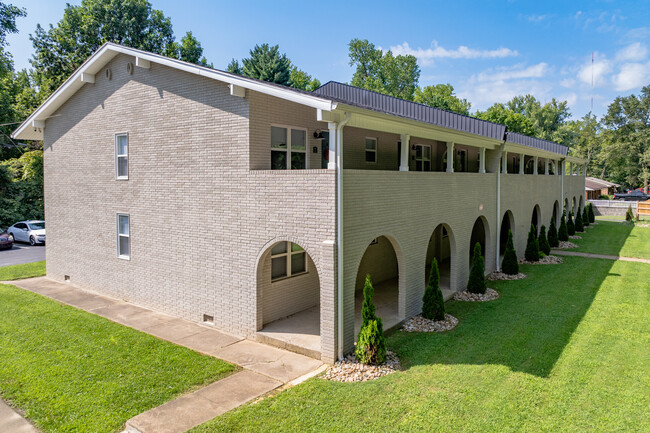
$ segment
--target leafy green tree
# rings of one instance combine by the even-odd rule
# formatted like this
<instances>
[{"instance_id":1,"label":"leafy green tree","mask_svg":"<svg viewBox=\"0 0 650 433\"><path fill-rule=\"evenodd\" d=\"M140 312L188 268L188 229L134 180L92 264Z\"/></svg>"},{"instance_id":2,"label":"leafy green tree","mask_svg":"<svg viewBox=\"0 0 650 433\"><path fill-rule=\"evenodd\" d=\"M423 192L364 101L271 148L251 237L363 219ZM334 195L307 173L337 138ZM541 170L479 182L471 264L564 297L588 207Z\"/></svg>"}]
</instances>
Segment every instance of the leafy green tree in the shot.
<instances>
[{"instance_id":1,"label":"leafy green tree","mask_svg":"<svg viewBox=\"0 0 650 433\"><path fill-rule=\"evenodd\" d=\"M434 107L458 113L464 115L469 115L471 104L465 99L458 98L454 93L454 87L450 84L438 84L420 88L421 87L415 88L414 101L420 103Z\"/></svg>"},{"instance_id":2,"label":"leafy green tree","mask_svg":"<svg viewBox=\"0 0 650 433\"><path fill-rule=\"evenodd\" d=\"M537 131L532 121L520 113L515 112L502 103L496 103L485 111L476 113L476 117L485 120L506 125L509 131L520 133L531 136L537 136Z\"/></svg>"},{"instance_id":3,"label":"leafy green tree","mask_svg":"<svg viewBox=\"0 0 650 433\"><path fill-rule=\"evenodd\" d=\"M629 205L625 215L625 220L628 221L633 221L634 219L634 214L631 205Z\"/></svg>"},{"instance_id":4,"label":"leafy green tree","mask_svg":"<svg viewBox=\"0 0 650 433\"><path fill-rule=\"evenodd\" d=\"M531 224L531 227L529 231L525 253L525 259L530 262L535 262L539 261L539 245L534 225Z\"/></svg>"},{"instance_id":5,"label":"leafy green tree","mask_svg":"<svg viewBox=\"0 0 650 433\"><path fill-rule=\"evenodd\" d=\"M239 63L239 61L233 58L229 64L227 66L226 71L232 73L239 75L243 75L243 71L241 66Z\"/></svg>"},{"instance_id":6,"label":"leafy green tree","mask_svg":"<svg viewBox=\"0 0 650 433\"><path fill-rule=\"evenodd\" d=\"M435 257L432 262L429 279L423 298L422 316L425 318L436 321L440 321L445 319L445 311L444 298L441 290L439 286L439 270L437 260Z\"/></svg>"},{"instance_id":7,"label":"leafy green tree","mask_svg":"<svg viewBox=\"0 0 650 433\"><path fill-rule=\"evenodd\" d=\"M212 68L212 63L208 64L207 60L203 55L203 49L200 42L196 38L190 30L181 40L180 44L176 42L172 42L167 48L166 53L168 56L192 63Z\"/></svg>"},{"instance_id":8,"label":"leafy green tree","mask_svg":"<svg viewBox=\"0 0 650 433\"><path fill-rule=\"evenodd\" d=\"M569 212L568 216L567 227L567 231L569 236L571 236L575 235L575 224L573 218L573 213L571 212Z\"/></svg>"},{"instance_id":9,"label":"leafy green tree","mask_svg":"<svg viewBox=\"0 0 650 433\"><path fill-rule=\"evenodd\" d=\"M374 314L376 310L372 300L374 293L370 275L366 275L363 292L364 298L362 306L362 323L355 350L355 356L358 361L367 364L382 364L385 360L386 354L385 341L383 333L383 328L381 319Z\"/></svg>"},{"instance_id":10,"label":"leafy green tree","mask_svg":"<svg viewBox=\"0 0 650 433\"><path fill-rule=\"evenodd\" d=\"M290 77L290 83L291 87L299 89L308 91L312 91L316 89L321 86L321 82L315 78L312 79L311 75L299 69L294 67L291 72Z\"/></svg>"},{"instance_id":11,"label":"leafy green tree","mask_svg":"<svg viewBox=\"0 0 650 433\"><path fill-rule=\"evenodd\" d=\"M484 294L486 290L485 276L484 259L481 253L481 245L477 242L474 247L469 279L468 281L467 290L472 293Z\"/></svg>"},{"instance_id":12,"label":"leafy green tree","mask_svg":"<svg viewBox=\"0 0 650 433\"><path fill-rule=\"evenodd\" d=\"M550 255L550 244L547 238L546 233L546 229L544 225L542 225L540 229L540 233L538 237L538 241L539 249L542 252L546 255Z\"/></svg>"},{"instance_id":13,"label":"leafy green tree","mask_svg":"<svg viewBox=\"0 0 650 433\"><path fill-rule=\"evenodd\" d=\"M570 115L567 101L559 101L554 98L549 102L542 105L533 95L528 94L524 96L516 96L506 103L507 107L515 113L520 113L531 121L534 127L537 132L536 137L553 141L568 145L563 127Z\"/></svg>"},{"instance_id":14,"label":"leafy green tree","mask_svg":"<svg viewBox=\"0 0 650 433\"><path fill-rule=\"evenodd\" d=\"M27 151L22 156L4 161L0 163L0 197L1 195L0 227L5 227L19 220L28 219L42 219L44 215L43 200L43 155L41 150Z\"/></svg>"},{"instance_id":15,"label":"leafy green tree","mask_svg":"<svg viewBox=\"0 0 650 433\"><path fill-rule=\"evenodd\" d=\"M519 273L518 261L516 252L514 246L512 231L510 229L508 232L508 237L502 263L502 269L503 273L511 275L515 275Z\"/></svg>"},{"instance_id":16,"label":"leafy green tree","mask_svg":"<svg viewBox=\"0 0 650 433\"><path fill-rule=\"evenodd\" d=\"M390 50L385 52L377 48L367 40L354 39L349 42L349 64L356 68L350 84L354 86L412 101L417 87L420 75L420 70L417 64L417 59L411 55L400 55L394 56Z\"/></svg>"},{"instance_id":17,"label":"leafy green tree","mask_svg":"<svg viewBox=\"0 0 650 433\"><path fill-rule=\"evenodd\" d=\"M564 242L568 241L569 239L568 229L565 216L565 215L564 211L561 217L561 219L560 226L558 232L558 240Z\"/></svg>"},{"instance_id":18,"label":"leafy green tree","mask_svg":"<svg viewBox=\"0 0 650 433\"><path fill-rule=\"evenodd\" d=\"M288 86L290 85L290 76L293 68L290 61L285 54L280 54L278 45L272 46L266 43L260 45L256 45L250 52L250 57L242 59L242 75L253 78Z\"/></svg>"},{"instance_id":19,"label":"leafy green tree","mask_svg":"<svg viewBox=\"0 0 650 433\"><path fill-rule=\"evenodd\" d=\"M566 129L571 136L571 146L569 150L571 156L582 158L587 160L587 172L601 178L605 176L604 170L607 162L603 160L602 149L602 144L603 138L601 132L602 126L595 115L588 113L582 119L574 121L567 122Z\"/></svg>"},{"instance_id":20,"label":"leafy green tree","mask_svg":"<svg viewBox=\"0 0 650 433\"><path fill-rule=\"evenodd\" d=\"M555 216L552 216L551 221L548 232L548 241L549 245L551 248L555 248L559 246L558 232L557 231L556 225Z\"/></svg>"}]
</instances>

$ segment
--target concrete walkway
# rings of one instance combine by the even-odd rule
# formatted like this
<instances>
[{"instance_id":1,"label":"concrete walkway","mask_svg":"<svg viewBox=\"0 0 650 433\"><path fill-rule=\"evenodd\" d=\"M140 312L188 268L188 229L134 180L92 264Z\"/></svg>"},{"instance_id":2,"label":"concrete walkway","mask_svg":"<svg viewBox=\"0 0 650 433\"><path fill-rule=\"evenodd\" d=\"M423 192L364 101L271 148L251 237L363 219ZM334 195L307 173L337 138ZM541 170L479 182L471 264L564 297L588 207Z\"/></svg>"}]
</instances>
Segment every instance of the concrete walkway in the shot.
<instances>
[{"instance_id":1,"label":"concrete walkway","mask_svg":"<svg viewBox=\"0 0 650 433\"><path fill-rule=\"evenodd\" d=\"M132 304L86 291L71 284L53 281L42 277L5 282L19 287L43 295L68 305L78 308L204 354L220 358L240 366L243 370L194 392L143 413L126 422L127 431L134 433L181 433L288 383L295 383L320 371L323 366L322 362L302 355L248 340L218 331L210 327L149 310Z\"/></svg>"},{"instance_id":2,"label":"concrete walkway","mask_svg":"<svg viewBox=\"0 0 650 433\"><path fill-rule=\"evenodd\" d=\"M638 258L617 256L611 255L606 255L587 253L571 251L553 249L551 253L556 255L573 256L577 256L582 257L603 259L610 260L617 260L650 264L650 260L646 259Z\"/></svg>"},{"instance_id":3,"label":"concrete walkway","mask_svg":"<svg viewBox=\"0 0 650 433\"><path fill-rule=\"evenodd\" d=\"M4 401L0 400L0 433L41 433L37 429L9 406Z\"/></svg>"}]
</instances>

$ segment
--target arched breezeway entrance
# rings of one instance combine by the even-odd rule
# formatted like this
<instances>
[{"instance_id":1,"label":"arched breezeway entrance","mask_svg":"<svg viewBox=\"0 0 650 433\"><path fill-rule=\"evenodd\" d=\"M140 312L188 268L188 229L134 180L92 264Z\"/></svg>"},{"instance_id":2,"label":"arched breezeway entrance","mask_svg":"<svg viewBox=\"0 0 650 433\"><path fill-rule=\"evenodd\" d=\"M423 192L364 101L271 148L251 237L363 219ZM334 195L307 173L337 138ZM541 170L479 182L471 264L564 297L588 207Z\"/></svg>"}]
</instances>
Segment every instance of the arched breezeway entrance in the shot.
<instances>
[{"instance_id":1,"label":"arched breezeway entrance","mask_svg":"<svg viewBox=\"0 0 650 433\"><path fill-rule=\"evenodd\" d=\"M435 257L437 261L440 275L440 287L443 291L448 290L455 286L455 272L456 262L455 264L456 251L456 247L454 235L450 227L446 224L439 224L434 230L430 237L425 260L425 285L428 281L432 262Z\"/></svg>"},{"instance_id":2,"label":"arched breezeway entrance","mask_svg":"<svg viewBox=\"0 0 650 433\"><path fill-rule=\"evenodd\" d=\"M553 211L553 215L555 219L555 223L557 227L558 226L561 218L561 213L559 205L559 202L556 200L554 204Z\"/></svg>"},{"instance_id":3,"label":"arched breezeway entrance","mask_svg":"<svg viewBox=\"0 0 650 433\"><path fill-rule=\"evenodd\" d=\"M541 211L539 205L535 205L535 206L532 213L531 220L531 225L535 228L536 236L540 235L539 234L540 228L541 215Z\"/></svg>"},{"instance_id":4,"label":"arched breezeway entrance","mask_svg":"<svg viewBox=\"0 0 650 433\"><path fill-rule=\"evenodd\" d=\"M514 221L514 217L511 211L507 210L503 217L500 230L500 234L499 253L500 258L499 263L501 263L501 260L505 252L508 236L508 232L512 230L513 240L514 243L515 230L514 229L515 225Z\"/></svg>"},{"instance_id":5,"label":"arched breezeway entrance","mask_svg":"<svg viewBox=\"0 0 650 433\"><path fill-rule=\"evenodd\" d=\"M361 311L363 300L363 291L366 275L370 275L374 290L373 302L376 308L376 315L382 319L384 330L396 325L403 319L399 313L400 262L394 241L386 236L379 236L370 243L364 253L358 268L355 285L355 335L359 333L361 322Z\"/></svg>"},{"instance_id":6,"label":"arched breezeway entrance","mask_svg":"<svg viewBox=\"0 0 650 433\"><path fill-rule=\"evenodd\" d=\"M583 197L582 195L579 197L578 206L577 212L582 212L584 205L583 201Z\"/></svg>"},{"instance_id":7,"label":"arched breezeway entrance","mask_svg":"<svg viewBox=\"0 0 650 433\"><path fill-rule=\"evenodd\" d=\"M489 237L488 230L487 221L484 216L479 216L476 220L473 227L470 238L469 259L469 266L471 267L473 256L474 247L476 243L479 243L481 247L481 253L486 263L487 263L486 255L487 249L487 244Z\"/></svg>"}]
</instances>

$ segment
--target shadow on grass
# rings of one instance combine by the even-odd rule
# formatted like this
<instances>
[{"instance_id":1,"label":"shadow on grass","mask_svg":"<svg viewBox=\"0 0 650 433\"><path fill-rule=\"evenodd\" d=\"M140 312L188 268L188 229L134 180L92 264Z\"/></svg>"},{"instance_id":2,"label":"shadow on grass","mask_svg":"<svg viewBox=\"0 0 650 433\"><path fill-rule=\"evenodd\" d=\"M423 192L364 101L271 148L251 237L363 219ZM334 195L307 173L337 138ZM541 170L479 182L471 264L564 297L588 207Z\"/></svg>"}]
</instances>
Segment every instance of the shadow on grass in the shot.
<instances>
[{"instance_id":1,"label":"shadow on grass","mask_svg":"<svg viewBox=\"0 0 650 433\"><path fill-rule=\"evenodd\" d=\"M619 256L623 247L628 240L634 242L637 237L632 231L634 226L623 221L617 222L600 220L597 225L585 229L584 233L575 233L583 238L582 239L572 240L579 247L568 251L585 252Z\"/></svg>"},{"instance_id":2,"label":"shadow on grass","mask_svg":"<svg viewBox=\"0 0 650 433\"><path fill-rule=\"evenodd\" d=\"M498 300L484 303L452 302L447 303L447 311L461 320L459 326L451 332L439 334L422 334L399 332L389 337L388 347L397 352L406 367L431 364L502 364L513 370L544 377L548 377L576 328L590 307L604 279L609 275L614 261L576 257L564 257L564 263L559 265L529 265L521 267L521 271L529 275L526 279L515 281L496 281L489 284L500 292L501 296Z\"/></svg>"}]
</instances>

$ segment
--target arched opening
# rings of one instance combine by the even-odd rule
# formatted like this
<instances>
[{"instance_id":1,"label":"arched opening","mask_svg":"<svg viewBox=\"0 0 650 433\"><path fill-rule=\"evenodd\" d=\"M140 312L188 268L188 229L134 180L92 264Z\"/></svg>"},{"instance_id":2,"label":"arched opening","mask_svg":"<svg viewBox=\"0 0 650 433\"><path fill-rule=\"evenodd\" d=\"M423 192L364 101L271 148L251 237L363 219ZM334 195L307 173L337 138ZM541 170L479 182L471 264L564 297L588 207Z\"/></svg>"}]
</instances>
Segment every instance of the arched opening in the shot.
<instances>
[{"instance_id":1,"label":"arched opening","mask_svg":"<svg viewBox=\"0 0 650 433\"><path fill-rule=\"evenodd\" d=\"M486 258L487 230L485 220L483 216L477 218L474 224L471 234L470 240L469 259L469 263L471 267L473 257L473 253L475 244L478 243L481 245L481 253L484 259Z\"/></svg>"},{"instance_id":2,"label":"arched opening","mask_svg":"<svg viewBox=\"0 0 650 433\"><path fill-rule=\"evenodd\" d=\"M565 198L564 204L564 208L563 213L565 216L565 218L568 217L568 214L570 210L569 207L569 202L568 198Z\"/></svg>"},{"instance_id":3,"label":"arched opening","mask_svg":"<svg viewBox=\"0 0 650 433\"><path fill-rule=\"evenodd\" d=\"M320 282L317 268L311 257L303 247L290 241L279 241L268 247L262 255L258 264L257 276L258 286L258 335L269 340L278 340L286 344L306 349L314 356L320 353Z\"/></svg>"},{"instance_id":4,"label":"arched opening","mask_svg":"<svg viewBox=\"0 0 650 433\"><path fill-rule=\"evenodd\" d=\"M430 237L425 260L425 285L428 280L433 259L436 258L438 263L440 278L440 287L442 291L451 290L452 265L456 266L453 262L455 258L455 243L452 231L447 224L439 224L435 229Z\"/></svg>"},{"instance_id":5,"label":"arched opening","mask_svg":"<svg viewBox=\"0 0 650 433\"><path fill-rule=\"evenodd\" d=\"M555 222L556 226L558 226L561 218L561 215L559 206L559 202L556 200L554 204L553 213L554 219L555 217Z\"/></svg>"},{"instance_id":6,"label":"arched opening","mask_svg":"<svg viewBox=\"0 0 650 433\"><path fill-rule=\"evenodd\" d=\"M387 236L379 236L370 243L363 255L357 273L355 285L355 336L360 331L361 319L361 311L363 300L363 291L366 275L370 275L374 290L373 302L376 308L376 315L382 319L383 327L386 330L398 324L401 320L399 313L399 262L393 242Z\"/></svg>"},{"instance_id":7,"label":"arched opening","mask_svg":"<svg viewBox=\"0 0 650 433\"><path fill-rule=\"evenodd\" d=\"M535 227L536 236L540 235L539 234L540 225L541 217L541 213L539 205L535 205L535 206L532 213L531 220L531 225Z\"/></svg>"},{"instance_id":8,"label":"arched opening","mask_svg":"<svg viewBox=\"0 0 650 433\"><path fill-rule=\"evenodd\" d=\"M500 233L500 243L499 248L500 262L505 252L508 236L508 232L512 230L513 239L513 243L515 234L514 231L514 226L515 228L513 213L509 210L507 210L503 217L501 224Z\"/></svg>"},{"instance_id":9,"label":"arched opening","mask_svg":"<svg viewBox=\"0 0 650 433\"><path fill-rule=\"evenodd\" d=\"M571 211L575 218L576 212L576 201L575 197L573 197L571 207Z\"/></svg>"},{"instance_id":10,"label":"arched opening","mask_svg":"<svg viewBox=\"0 0 650 433\"><path fill-rule=\"evenodd\" d=\"M577 211L580 212L582 212L584 204L583 201L583 197L582 194L579 198L578 207Z\"/></svg>"}]
</instances>

